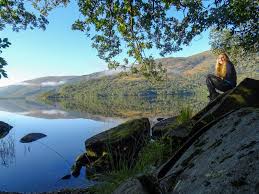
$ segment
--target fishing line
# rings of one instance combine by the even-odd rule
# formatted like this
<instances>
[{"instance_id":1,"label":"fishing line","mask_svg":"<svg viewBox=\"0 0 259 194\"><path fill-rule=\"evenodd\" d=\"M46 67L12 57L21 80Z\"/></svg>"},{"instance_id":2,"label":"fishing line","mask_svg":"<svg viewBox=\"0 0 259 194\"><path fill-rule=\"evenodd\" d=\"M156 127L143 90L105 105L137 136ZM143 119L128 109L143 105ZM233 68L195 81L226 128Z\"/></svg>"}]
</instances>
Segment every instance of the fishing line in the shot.
<instances>
[{"instance_id":1,"label":"fishing line","mask_svg":"<svg viewBox=\"0 0 259 194\"><path fill-rule=\"evenodd\" d=\"M55 150L49 146L39 141L36 142L39 143L55 153L64 160L66 164L67 164L69 168L70 169L72 165L70 163L67 159ZM80 176L79 178L80 182L84 182L85 185L85 182ZM60 179L53 184L55 185L57 185L55 184L59 182L63 180L61 179ZM69 171L70 176L71 175L70 170Z\"/></svg>"},{"instance_id":2,"label":"fishing line","mask_svg":"<svg viewBox=\"0 0 259 194\"><path fill-rule=\"evenodd\" d=\"M72 166L68 160L63 156L55 150L49 146L39 141L36 142L39 143L44 146L51 150L63 159L69 167L70 168Z\"/></svg>"}]
</instances>

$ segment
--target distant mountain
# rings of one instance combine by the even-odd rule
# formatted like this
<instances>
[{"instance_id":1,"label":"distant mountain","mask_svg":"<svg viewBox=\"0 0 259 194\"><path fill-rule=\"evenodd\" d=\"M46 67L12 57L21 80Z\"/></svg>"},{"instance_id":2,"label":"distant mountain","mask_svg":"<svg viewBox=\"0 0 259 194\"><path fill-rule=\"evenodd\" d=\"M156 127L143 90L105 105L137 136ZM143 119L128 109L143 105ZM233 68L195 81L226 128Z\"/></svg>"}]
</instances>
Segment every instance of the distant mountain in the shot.
<instances>
[{"instance_id":1,"label":"distant mountain","mask_svg":"<svg viewBox=\"0 0 259 194\"><path fill-rule=\"evenodd\" d=\"M210 51L206 51L201 53L187 57L173 57L157 59L157 62L161 62L165 68L166 68L169 75L172 74L179 74L183 75L199 73L207 73L207 72L212 70L216 60L216 58Z\"/></svg>"},{"instance_id":2,"label":"distant mountain","mask_svg":"<svg viewBox=\"0 0 259 194\"><path fill-rule=\"evenodd\" d=\"M26 97L28 98L32 98L37 95L50 91L57 91L61 86L66 85L70 85L74 83L85 82L92 80L98 79L106 76L111 77L116 77L120 71L118 70L110 70L108 71L103 71L81 76L52 76L44 77L26 81L16 85L12 85L0 88L0 98L22 98ZM215 62L215 56L208 51L188 57L173 57L157 59L156 61L162 63L167 70L169 77L171 76L175 77L193 74L204 74L212 70L213 65Z\"/></svg>"},{"instance_id":3,"label":"distant mountain","mask_svg":"<svg viewBox=\"0 0 259 194\"><path fill-rule=\"evenodd\" d=\"M67 83L72 83L71 81L81 76L62 76L58 77L52 76L51 77L47 77L39 78L22 82L16 85L12 85L0 88L0 98L16 98L29 97L51 90L58 88L56 87Z\"/></svg>"},{"instance_id":4,"label":"distant mountain","mask_svg":"<svg viewBox=\"0 0 259 194\"><path fill-rule=\"evenodd\" d=\"M81 76L53 76L43 77L25 81L15 85L6 86L4 87L0 87L0 98L25 98L23 97L31 98L35 97L35 96L48 91L55 90L56 90L61 86L65 84L72 84L77 82L91 80L100 78L104 76L110 76L115 75L120 72L118 71L113 70L109 71L103 71Z\"/></svg>"}]
</instances>

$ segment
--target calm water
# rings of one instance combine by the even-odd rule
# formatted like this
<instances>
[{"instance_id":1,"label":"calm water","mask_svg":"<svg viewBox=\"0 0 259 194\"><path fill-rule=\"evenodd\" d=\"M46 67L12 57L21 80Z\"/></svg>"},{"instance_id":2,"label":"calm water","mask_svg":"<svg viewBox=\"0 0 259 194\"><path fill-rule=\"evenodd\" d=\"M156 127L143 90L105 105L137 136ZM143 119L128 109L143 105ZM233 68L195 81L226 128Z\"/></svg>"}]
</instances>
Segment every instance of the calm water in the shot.
<instances>
[{"instance_id":1,"label":"calm water","mask_svg":"<svg viewBox=\"0 0 259 194\"><path fill-rule=\"evenodd\" d=\"M115 126L125 121L131 117L149 117L151 121L157 117L174 116L178 114L182 106L190 103L192 108L198 109L203 106L202 102L193 97L184 98L179 96L169 96L165 97L152 99L135 98L128 98L104 100L96 99L92 102L90 101L85 104L77 104L67 101L55 102L50 105L22 100L0 100L0 121L3 121L13 126L9 134L0 140L0 191L34 192L45 191L51 191L63 188L69 188L86 187L94 183L88 179L83 168L79 177L66 180L59 180L64 176L70 173L70 169L77 156L81 154L85 149L84 144L85 140L105 130ZM20 139L24 136L33 132L42 133L48 136L31 143L26 144L20 143Z\"/></svg>"},{"instance_id":2,"label":"calm water","mask_svg":"<svg viewBox=\"0 0 259 194\"><path fill-rule=\"evenodd\" d=\"M99 117L95 119L80 118L80 113L64 111L55 107L39 105L33 105L26 102L14 102L0 101L0 120L5 122L13 126L9 134L0 140L0 191L8 191L31 192L48 191L72 187L85 187L94 183L86 179L84 169L82 169L81 174L77 179L73 177L68 180L59 180L64 176L70 173L70 168L77 156L84 151L84 141L94 135L105 130L115 126L124 121L120 119L105 118ZM18 141L27 134L33 132L46 133L46 137L30 143L24 144Z\"/></svg>"}]
</instances>

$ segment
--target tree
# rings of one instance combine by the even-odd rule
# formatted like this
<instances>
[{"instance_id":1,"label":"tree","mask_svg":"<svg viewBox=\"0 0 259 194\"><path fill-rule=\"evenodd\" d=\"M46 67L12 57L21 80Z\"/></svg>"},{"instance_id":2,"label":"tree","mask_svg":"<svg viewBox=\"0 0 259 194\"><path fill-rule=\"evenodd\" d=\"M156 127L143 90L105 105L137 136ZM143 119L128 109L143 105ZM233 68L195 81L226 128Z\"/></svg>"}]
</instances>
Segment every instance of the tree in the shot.
<instances>
[{"instance_id":1,"label":"tree","mask_svg":"<svg viewBox=\"0 0 259 194\"><path fill-rule=\"evenodd\" d=\"M210 40L211 50L216 54L218 54L224 52L228 53L228 54L233 62L242 65L246 64L250 64L251 66L255 66L258 61L257 60L258 56L257 51L258 53L258 48L254 47L249 47L247 48L248 45L244 44L245 45L242 45L242 41L243 41L241 36L237 34L232 35L231 31L226 29L219 31L215 29L211 31L210 36Z\"/></svg>"},{"instance_id":2,"label":"tree","mask_svg":"<svg viewBox=\"0 0 259 194\"><path fill-rule=\"evenodd\" d=\"M4 58L0 57L0 79L2 76L7 78L7 75L5 70L3 69L7 64L6 60ZM1 39L0 37L0 54L2 53L2 49L9 47L10 43L11 44L8 40L7 38Z\"/></svg>"},{"instance_id":3,"label":"tree","mask_svg":"<svg viewBox=\"0 0 259 194\"><path fill-rule=\"evenodd\" d=\"M160 55L163 56L181 50L183 45L189 45L192 39L203 32L203 31L212 27L218 30L228 29L231 35L240 37L239 46L247 50L254 49L258 50L258 32L257 28L258 12L258 1L248 0L212 0L208 1L202 0L108 0L79 0L80 12L86 17L75 22L72 28L89 33L92 27L97 32L91 37L94 41L93 46L99 51L99 57L103 59L109 63L111 67L116 67L120 64L113 59L122 52L122 45L126 44L129 56L135 58L137 63L141 65L138 69L145 75L157 74L157 70L163 70L157 67L153 59L145 56L144 52L149 49L154 47L160 50Z\"/></svg>"},{"instance_id":4,"label":"tree","mask_svg":"<svg viewBox=\"0 0 259 194\"><path fill-rule=\"evenodd\" d=\"M79 10L84 17L76 21L71 28L85 32L93 39L93 47L97 49L99 57L107 62L112 69L122 65L114 59L122 52L122 47L126 45L128 56L136 59L131 67L132 71L136 73L140 72L147 77L160 79L165 72L161 64L156 64L152 56L145 56L145 51L153 48L157 48L162 56L181 50L183 45L189 45L192 39L206 30L211 28L215 28L219 31L224 29L228 29L231 35L240 37L239 45L247 50L254 49L258 50L258 45L257 14L259 10L258 1L254 0L150 0L78 0ZM47 23L46 17L49 11L60 5L65 5L70 2L67 0L36 0L32 1L33 7L41 13L38 18L33 14L25 10L23 0L14 1L4 0L0 0L0 8L11 11L10 13L0 12L0 27L3 22L13 25L14 29L27 26L44 28ZM128 60L124 60L123 68L131 65ZM12 18L15 20L8 19Z\"/></svg>"},{"instance_id":5,"label":"tree","mask_svg":"<svg viewBox=\"0 0 259 194\"><path fill-rule=\"evenodd\" d=\"M37 0L33 1L17 0L0 0L0 31L4 30L7 26L11 26L12 30L18 32L21 30L26 30L27 28L31 29L38 28L45 30L48 23L47 16L49 11L59 5L65 5L67 3L59 0L51 1L46 1L42 2ZM8 48L11 44L8 40L8 38L0 38L0 54L2 53L2 49ZM5 70L3 69L7 64L6 60L2 57L0 57L0 79L1 75L7 77Z\"/></svg>"}]
</instances>

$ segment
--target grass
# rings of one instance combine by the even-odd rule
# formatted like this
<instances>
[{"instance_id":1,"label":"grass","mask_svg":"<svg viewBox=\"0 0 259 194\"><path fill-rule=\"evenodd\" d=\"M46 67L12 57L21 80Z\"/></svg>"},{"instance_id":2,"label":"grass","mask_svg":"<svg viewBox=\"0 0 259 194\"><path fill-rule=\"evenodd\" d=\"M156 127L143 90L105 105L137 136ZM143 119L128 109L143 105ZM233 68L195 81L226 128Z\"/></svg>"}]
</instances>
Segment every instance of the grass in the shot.
<instances>
[{"instance_id":1,"label":"grass","mask_svg":"<svg viewBox=\"0 0 259 194\"><path fill-rule=\"evenodd\" d=\"M172 147L174 142L167 141L164 137L163 139L148 142L141 150L138 155L137 159L132 168L128 167L128 159L123 157L118 168L113 168L108 172L100 177L101 183L90 188L90 193L100 193L105 194L112 193L121 183L130 178L142 174L148 174L152 173L153 169L154 169L162 164L167 160L168 160L172 153ZM193 111L190 106L186 106L182 108L176 121L175 126L186 122L191 119L193 115ZM111 157L109 158L110 162L113 162Z\"/></svg>"},{"instance_id":2,"label":"grass","mask_svg":"<svg viewBox=\"0 0 259 194\"><path fill-rule=\"evenodd\" d=\"M177 120L177 124L179 125L188 121L192 118L193 114L193 111L191 107L190 106L186 106L182 108L179 115L178 114Z\"/></svg>"},{"instance_id":3,"label":"grass","mask_svg":"<svg viewBox=\"0 0 259 194\"><path fill-rule=\"evenodd\" d=\"M128 168L127 163L127 161L121 163L121 165L119 169L115 170L115 169L107 173L100 177L100 179L102 183L94 186L95 187L90 188L90 193L99 193L106 194L111 193L124 181L131 177L138 176L136 175L150 173L154 167L161 165L163 162L167 160L170 155L168 153L171 149L170 145L160 140L150 142L145 145L142 149L138 155L138 158L134 167L130 168Z\"/></svg>"}]
</instances>

